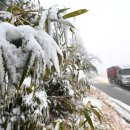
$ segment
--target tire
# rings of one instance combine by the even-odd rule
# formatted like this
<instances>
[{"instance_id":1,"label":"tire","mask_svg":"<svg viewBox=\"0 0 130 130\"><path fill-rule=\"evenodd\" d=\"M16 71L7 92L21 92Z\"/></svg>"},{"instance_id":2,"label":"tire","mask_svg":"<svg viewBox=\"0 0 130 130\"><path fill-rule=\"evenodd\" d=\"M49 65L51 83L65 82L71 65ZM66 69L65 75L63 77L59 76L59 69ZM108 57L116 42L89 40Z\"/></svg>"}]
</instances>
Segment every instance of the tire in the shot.
<instances>
[{"instance_id":1,"label":"tire","mask_svg":"<svg viewBox=\"0 0 130 130\"><path fill-rule=\"evenodd\" d=\"M118 81L118 85L122 87L123 87L123 85L121 81Z\"/></svg>"}]
</instances>

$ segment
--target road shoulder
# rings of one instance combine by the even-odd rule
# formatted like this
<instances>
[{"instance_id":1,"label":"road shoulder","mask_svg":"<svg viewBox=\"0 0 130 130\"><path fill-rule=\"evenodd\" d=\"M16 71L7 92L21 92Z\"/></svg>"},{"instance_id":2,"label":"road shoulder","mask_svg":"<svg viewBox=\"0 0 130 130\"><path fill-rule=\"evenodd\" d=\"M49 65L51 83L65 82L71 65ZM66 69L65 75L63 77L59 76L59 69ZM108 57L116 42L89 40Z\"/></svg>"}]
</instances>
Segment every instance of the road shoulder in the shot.
<instances>
[{"instance_id":1,"label":"road shoulder","mask_svg":"<svg viewBox=\"0 0 130 130\"><path fill-rule=\"evenodd\" d=\"M109 129L118 130L125 130L130 129L130 113L129 109L130 110L129 106L128 106L125 104L115 99L111 98L103 92L102 91L98 89L93 86L91 86L90 92L87 93L88 97L92 97L92 98L100 100L102 103L102 105L101 110L104 116L104 123L103 121L104 125L106 123L110 124ZM102 79L101 77L96 80L99 80L103 82L108 83L107 79Z\"/></svg>"}]
</instances>

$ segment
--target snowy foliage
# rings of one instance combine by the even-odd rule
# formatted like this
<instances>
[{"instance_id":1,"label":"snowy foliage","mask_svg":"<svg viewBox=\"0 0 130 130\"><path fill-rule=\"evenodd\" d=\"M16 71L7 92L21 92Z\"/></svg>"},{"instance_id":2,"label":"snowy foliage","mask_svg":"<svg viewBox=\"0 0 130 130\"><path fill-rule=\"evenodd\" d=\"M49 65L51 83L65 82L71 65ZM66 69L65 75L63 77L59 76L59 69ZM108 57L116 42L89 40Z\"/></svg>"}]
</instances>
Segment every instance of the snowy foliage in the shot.
<instances>
[{"instance_id":1,"label":"snowy foliage","mask_svg":"<svg viewBox=\"0 0 130 130\"><path fill-rule=\"evenodd\" d=\"M15 129L22 130L25 128L28 130L53 129L57 130L65 127L66 129L79 128L74 125L72 118L78 119L77 114L77 104L76 102L82 98L85 91L86 91L88 83L86 74L87 72L85 68L86 64L85 60L82 55L79 48L77 50L77 45L82 43L80 38L79 40L77 33L75 33L75 28L68 20L64 19L64 15L68 9L60 9L55 6L50 8L46 10L40 10L34 13L33 10L29 11L27 7L28 3L23 3L23 7L19 3L19 7L15 5L11 5L7 10L10 12L1 12L2 22L0 24L0 92L0 106L0 125L1 123L0 129L11 130ZM85 119L82 113L81 119ZM76 36L78 39L77 41Z\"/></svg>"},{"instance_id":2,"label":"snowy foliage","mask_svg":"<svg viewBox=\"0 0 130 130\"><path fill-rule=\"evenodd\" d=\"M1 88L0 88L2 93L8 93L10 102L9 101L9 105L13 105L13 101L17 102L17 100L21 100L22 106L26 111L26 115L28 119L33 119L33 121L37 122L39 116L41 117L46 116L42 119L39 119L39 121L43 121L45 117L48 118L48 109L47 96L45 90L44 92L44 88L40 89L38 88L40 84L41 86L42 81L41 78L45 75L46 67L50 68L51 70L52 65L53 65L58 73L60 73L58 57L58 55L62 56L62 52L61 51L52 37L51 37L45 32L39 29L35 29L27 25L15 26L12 25L8 23L3 22L1 23L0 24L0 50L1 48L0 55L0 61L1 59L0 66L0 80ZM13 113L14 114L21 115L23 120L24 118L25 120L25 114L20 112L23 112L22 108L17 105L20 105L16 103L17 108L18 106L19 112ZM27 84L25 80L27 76L32 78L29 84L34 86L28 86L26 87ZM12 121L13 122L17 120L17 115L15 118L15 115ZM8 108L13 112L16 108L10 107L12 108ZM14 99L15 93L17 98L12 100L13 97ZM24 85L26 86L21 87L21 86L24 81ZM7 99L3 99L3 103L5 100ZM5 87L6 85L6 89L5 91ZM30 112L32 113L30 116ZM9 92L12 91L11 93Z\"/></svg>"},{"instance_id":3,"label":"snowy foliage","mask_svg":"<svg viewBox=\"0 0 130 130\"><path fill-rule=\"evenodd\" d=\"M87 77L83 71L84 70L79 70L78 75L78 82L79 86L85 86L87 82Z\"/></svg>"},{"instance_id":4,"label":"snowy foliage","mask_svg":"<svg viewBox=\"0 0 130 130\"><path fill-rule=\"evenodd\" d=\"M6 11L0 11L0 21L8 19L11 19L11 13Z\"/></svg>"},{"instance_id":5,"label":"snowy foliage","mask_svg":"<svg viewBox=\"0 0 130 130\"><path fill-rule=\"evenodd\" d=\"M0 26L0 31L1 29L0 36L0 46L2 54L1 55L1 59L3 64L1 66L2 69L0 70L1 84L4 82L5 78L4 76L6 71L10 72L9 73L8 76L9 80L12 80L9 82L16 83L20 82L20 80L22 76L23 69L24 67L28 67L30 69L34 65L36 71L34 75L35 80L39 79L40 75L43 75L46 65L47 65L50 69L53 62L58 73L60 72L59 70L59 66L57 54L58 52L61 56L62 54L62 53L57 45L53 39L45 32L41 30L37 30L29 26L20 26L16 27L8 23L1 23ZM28 59L30 61L25 61ZM6 66L5 68L3 67Z\"/></svg>"}]
</instances>

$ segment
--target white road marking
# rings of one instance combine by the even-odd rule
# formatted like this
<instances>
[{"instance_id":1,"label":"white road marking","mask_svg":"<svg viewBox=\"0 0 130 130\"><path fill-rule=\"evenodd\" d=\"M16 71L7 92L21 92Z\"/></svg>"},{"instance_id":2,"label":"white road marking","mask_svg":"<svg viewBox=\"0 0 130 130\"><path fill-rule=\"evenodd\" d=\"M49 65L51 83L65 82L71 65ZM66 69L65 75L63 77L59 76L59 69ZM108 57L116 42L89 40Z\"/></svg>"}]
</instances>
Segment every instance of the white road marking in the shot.
<instances>
[{"instance_id":1,"label":"white road marking","mask_svg":"<svg viewBox=\"0 0 130 130\"><path fill-rule=\"evenodd\" d=\"M122 89L118 87L113 87L116 89L120 91L122 91Z\"/></svg>"}]
</instances>

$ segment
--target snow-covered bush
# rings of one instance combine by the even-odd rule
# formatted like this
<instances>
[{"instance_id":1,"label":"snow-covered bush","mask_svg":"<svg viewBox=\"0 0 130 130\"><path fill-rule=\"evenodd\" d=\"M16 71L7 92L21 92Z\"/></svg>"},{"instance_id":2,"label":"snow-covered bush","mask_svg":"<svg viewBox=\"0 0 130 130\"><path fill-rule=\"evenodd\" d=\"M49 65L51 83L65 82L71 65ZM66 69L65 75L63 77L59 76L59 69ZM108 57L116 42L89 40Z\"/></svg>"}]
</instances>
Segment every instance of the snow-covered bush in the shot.
<instances>
[{"instance_id":1,"label":"snow-covered bush","mask_svg":"<svg viewBox=\"0 0 130 130\"><path fill-rule=\"evenodd\" d=\"M89 85L86 74L90 68L85 68L88 61L86 62L82 54L78 51L77 47L77 43L79 42L76 38L75 27L66 19L68 18L76 16L86 12L86 10L84 9L76 11L70 13L66 13L67 9L60 9L55 6L46 10L41 10L37 12L29 8L27 8L26 3L18 4L17 5L13 4L7 8L7 11L0 13L2 18L2 22L0 24L0 92L0 129L5 129L11 130L15 129L22 130L58 129L64 128L69 129L76 129L80 127L75 126L74 121L81 115L77 112L78 110L77 101L80 101ZM85 119L84 115L82 110L82 119Z\"/></svg>"},{"instance_id":2,"label":"snow-covered bush","mask_svg":"<svg viewBox=\"0 0 130 130\"><path fill-rule=\"evenodd\" d=\"M5 105L14 105L12 101L22 100L19 102L23 105L19 106L21 104L14 104L17 105L10 108L9 107L6 116L8 120L10 116L11 111L12 112L18 107L19 110L18 113L14 113L18 116L22 116L22 118L25 118L25 114L21 113L24 112L21 110L23 106L29 111L31 111L32 115L28 115L31 113L27 111L26 115L30 120L31 116L34 121L34 116L40 115L46 117L47 112L44 110L47 109L47 96L45 91L44 93L44 88L43 86L40 90L39 87L44 85L43 84L43 78L47 67L51 69L51 66L54 66L57 72L60 73L59 67L59 63L57 53L61 56L62 56L62 52L61 51L53 39L45 32L39 29L35 29L27 25L15 26L12 25L8 23L3 22L1 23L0 24L0 49L1 47L0 56L1 63L0 70L0 76L1 94L3 105L1 104L3 108L7 107L4 105L7 99L8 99L8 103ZM31 79L30 88L26 88L26 86L22 86L22 85L24 81L27 76L32 78ZM24 90L26 89L32 89L29 93ZM15 116L14 117L13 121L18 120ZM6 120L1 120L3 125ZM5 115L0 115L3 116Z\"/></svg>"}]
</instances>

